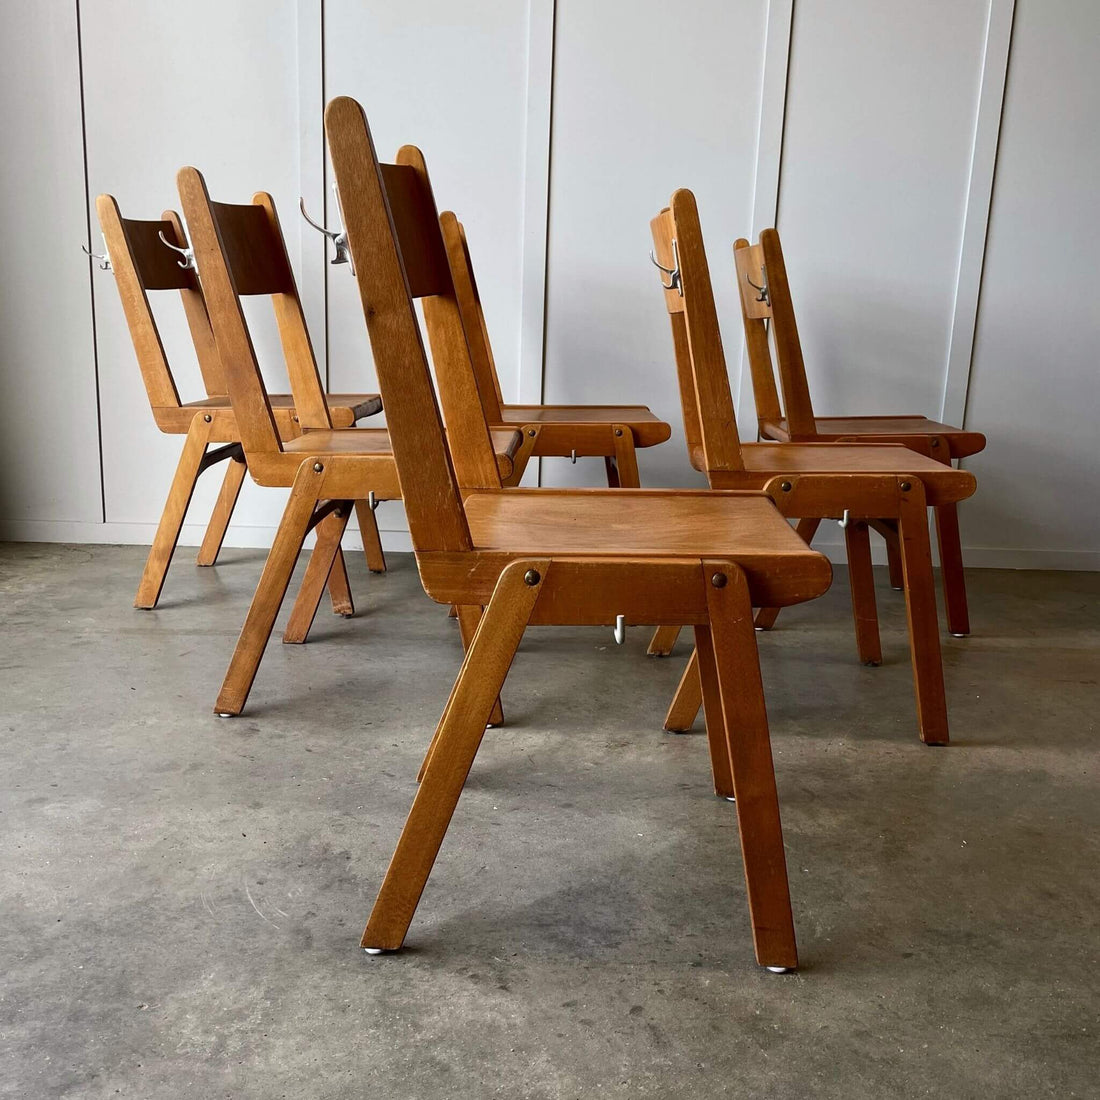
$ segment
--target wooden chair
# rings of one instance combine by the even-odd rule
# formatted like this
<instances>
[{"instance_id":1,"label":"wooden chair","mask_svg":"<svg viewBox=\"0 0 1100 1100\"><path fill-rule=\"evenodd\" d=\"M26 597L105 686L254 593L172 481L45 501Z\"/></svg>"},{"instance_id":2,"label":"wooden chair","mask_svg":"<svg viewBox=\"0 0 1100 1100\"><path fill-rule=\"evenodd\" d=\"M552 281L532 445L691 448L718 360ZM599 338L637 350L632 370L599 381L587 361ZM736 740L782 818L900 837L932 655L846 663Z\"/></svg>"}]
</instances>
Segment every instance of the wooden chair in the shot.
<instances>
[{"instance_id":1,"label":"wooden chair","mask_svg":"<svg viewBox=\"0 0 1100 1100\"><path fill-rule=\"evenodd\" d=\"M363 110L353 99L337 98L326 109L326 130L365 316L385 404L420 576L427 593L439 603L485 607L425 761L419 789L362 939L362 946L372 953L401 947L520 639L528 625L613 624L619 615L638 623L688 622L694 625L703 673L715 792L728 797L735 794L757 959L773 969L794 968L797 960L776 792L751 611L752 601L793 603L816 597L828 588L831 571L826 559L807 549L763 494L628 490L503 489L492 458L488 427L469 371L458 370L467 355L448 262L430 238L436 220L426 208L412 224L408 193L427 186L404 149L404 165L378 164ZM418 297L438 323L428 326L437 375L442 354L453 386L439 388L448 423L445 435L414 306ZM347 484L342 457L322 474ZM453 341L444 343L440 318L446 318Z\"/></svg>"},{"instance_id":2,"label":"wooden chair","mask_svg":"<svg viewBox=\"0 0 1100 1100\"><path fill-rule=\"evenodd\" d=\"M926 508L953 505L976 491L974 476L897 444L849 445L838 443L740 443L696 202L690 190L677 190L670 203L651 223L657 258L669 278L664 295L671 323L689 453L693 466L705 472L713 489L755 488L780 479L776 501L785 515L799 518L798 532L807 541L823 518L837 518L844 525L859 657L868 665L882 663L871 563L868 524L896 524L921 741L946 745L949 735ZM694 655L666 720L666 729L689 729L701 705ZM652 644L667 645L671 631Z\"/></svg>"},{"instance_id":3,"label":"wooden chair","mask_svg":"<svg viewBox=\"0 0 1100 1100\"><path fill-rule=\"evenodd\" d=\"M114 197L100 194L95 205L131 337L156 424L162 432L187 436L133 606L148 610L156 606L199 475L222 460L228 463L219 495L198 555L199 566L212 566L216 562L246 472L245 459L227 391L224 370L218 356L203 295L194 268L178 257L189 248L181 220L175 212L167 210L157 222L123 218ZM207 394L203 399L182 403L149 300L150 292L179 291ZM381 410L381 398L375 394L332 394L325 399L333 425L347 427ZM278 326L291 369L299 370L303 363L293 354L300 315L295 292L288 291ZM279 434L289 440L302 432L292 394L272 394L269 401ZM372 572L384 572L385 562L373 514L365 508L359 516L368 566ZM341 614L350 613L350 599L341 557L332 579L334 606Z\"/></svg>"},{"instance_id":4,"label":"wooden chair","mask_svg":"<svg viewBox=\"0 0 1100 1100\"><path fill-rule=\"evenodd\" d=\"M178 173L179 190L203 284L212 329L250 474L261 485L291 487L290 496L214 709L227 718L243 710L306 535L316 527L318 537L284 635L284 642L303 642L339 552L339 544L353 507L366 508L366 502L400 499L402 494L386 429L334 428L323 395L315 358L298 300L273 200L267 193L257 193L250 204L235 205L211 201L200 172L188 166ZM246 295L273 295L280 324L293 338L284 341L295 386L296 407L304 432L293 439L282 439L265 387L241 304ZM511 456L519 447L518 432L494 433L489 458L495 470L511 475Z\"/></svg>"},{"instance_id":5,"label":"wooden chair","mask_svg":"<svg viewBox=\"0 0 1100 1100\"><path fill-rule=\"evenodd\" d=\"M773 227L762 231L757 245L740 238L733 247L760 437L785 442L841 441L855 443L899 443L948 465L985 449L985 435L944 424L919 416L817 417L813 410L779 234ZM935 507L947 630L956 637L968 636L970 627L956 503L946 502ZM875 525L887 542L892 586L901 587L897 530L889 520ZM768 336L769 328L774 341L783 401L780 405ZM758 626L769 628L778 612L765 609L757 617Z\"/></svg>"},{"instance_id":6,"label":"wooden chair","mask_svg":"<svg viewBox=\"0 0 1100 1100\"><path fill-rule=\"evenodd\" d=\"M441 226L452 277L466 333L479 396L486 420L492 428L520 430L523 442L515 463L521 474L530 457L603 457L609 486L634 487L640 486L636 450L654 446L669 439L672 427L658 418L645 406L555 405L516 405L504 404L464 228L452 212L441 214Z\"/></svg>"}]
</instances>

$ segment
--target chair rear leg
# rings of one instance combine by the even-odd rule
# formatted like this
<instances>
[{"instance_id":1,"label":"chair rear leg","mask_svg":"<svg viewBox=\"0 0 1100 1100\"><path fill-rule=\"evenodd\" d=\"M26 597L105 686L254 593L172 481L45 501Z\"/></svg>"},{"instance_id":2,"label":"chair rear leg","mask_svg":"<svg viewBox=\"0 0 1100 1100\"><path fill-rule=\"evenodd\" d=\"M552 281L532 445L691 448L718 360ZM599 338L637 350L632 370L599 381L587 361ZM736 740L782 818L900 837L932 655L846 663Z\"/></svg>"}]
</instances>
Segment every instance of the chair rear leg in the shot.
<instances>
[{"instance_id":1,"label":"chair rear leg","mask_svg":"<svg viewBox=\"0 0 1100 1100\"><path fill-rule=\"evenodd\" d=\"M895 522L887 520L873 521L871 525L883 538L886 546L890 586L897 591L901 591L904 585L897 529Z\"/></svg>"},{"instance_id":2,"label":"chair rear leg","mask_svg":"<svg viewBox=\"0 0 1100 1100\"><path fill-rule=\"evenodd\" d=\"M703 703L703 696L699 673L699 660L697 650L693 650L665 719L663 728L670 732L685 732L691 729Z\"/></svg>"},{"instance_id":3,"label":"chair rear leg","mask_svg":"<svg viewBox=\"0 0 1100 1100\"><path fill-rule=\"evenodd\" d=\"M246 461L242 458L233 458L228 461L221 488L197 556L197 565L206 567L215 565L228 527L239 496L247 469Z\"/></svg>"},{"instance_id":4,"label":"chair rear leg","mask_svg":"<svg viewBox=\"0 0 1100 1100\"><path fill-rule=\"evenodd\" d=\"M948 632L959 638L970 634L970 624L958 518L957 505L953 503L938 506L935 511L945 608Z\"/></svg>"},{"instance_id":5,"label":"chair rear leg","mask_svg":"<svg viewBox=\"0 0 1100 1100\"><path fill-rule=\"evenodd\" d=\"M287 644L300 644L305 642L326 588L329 588L335 610L338 600L341 606L348 608L348 616L354 612L340 545L350 515L350 505L346 504L322 520L316 527L316 543L309 560L304 577L283 635L283 642Z\"/></svg>"},{"instance_id":6,"label":"chair rear leg","mask_svg":"<svg viewBox=\"0 0 1100 1100\"><path fill-rule=\"evenodd\" d=\"M292 490L214 708L215 713L226 716L239 714L245 704L312 519L316 498L312 484L296 484Z\"/></svg>"},{"instance_id":7,"label":"chair rear leg","mask_svg":"<svg viewBox=\"0 0 1100 1100\"><path fill-rule=\"evenodd\" d=\"M947 744L949 740L948 720L927 515L923 486L918 480L903 480L899 494L899 546L903 575L920 740L929 744Z\"/></svg>"},{"instance_id":8,"label":"chair rear leg","mask_svg":"<svg viewBox=\"0 0 1100 1100\"><path fill-rule=\"evenodd\" d=\"M520 642L542 584L526 585L523 573L532 566L545 578L547 562L515 562L503 572L467 651L425 771L360 944L369 951L397 950L402 944L484 734L487 722Z\"/></svg>"},{"instance_id":9,"label":"chair rear leg","mask_svg":"<svg viewBox=\"0 0 1100 1100\"><path fill-rule=\"evenodd\" d=\"M796 532L809 546L821 523L821 518L804 518L797 521ZM774 625L779 613L780 608L760 608L757 612L754 623L756 630L770 630Z\"/></svg>"},{"instance_id":10,"label":"chair rear leg","mask_svg":"<svg viewBox=\"0 0 1100 1100\"><path fill-rule=\"evenodd\" d=\"M795 969L798 961L778 799L749 589L744 573L733 563L703 562L703 568L720 699L733 778L741 846L757 962L771 970ZM728 578L725 584L717 587L711 579L717 574Z\"/></svg>"},{"instance_id":11,"label":"chair rear leg","mask_svg":"<svg viewBox=\"0 0 1100 1100\"><path fill-rule=\"evenodd\" d=\"M694 667L695 681L701 692L715 795L732 801L735 797L722 701L711 631L708 625L698 625L694 629L696 645L689 671Z\"/></svg>"},{"instance_id":12,"label":"chair rear leg","mask_svg":"<svg viewBox=\"0 0 1100 1100\"><path fill-rule=\"evenodd\" d=\"M369 571L373 573L386 573L386 564L375 514L368 501L355 501L355 509L363 543L364 553Z\"/></svg>"},{"instance_id":13,"label":"chair rear leg","mask_svg":"<svg viewBox=\"0 0 1100 1100\"><path fill-rule=\"evenodd\" d=\"M870 666L881 665L882 657L868 526L865 522L850 520L845 529L845 534L851 596L858 654L862 664Z\"/></svg>"},{"instance_id":14,"label":"chair rear leg","mask_svg":"<svg viewBox=\"0 0 1100 1100\"><path fill-rule=\"evenodd\" d=\"M663 657L670 655L680 634L681 626L661 626L656 628L647 650L647 655Z\"/></svg>"},{"instance_id":15,"label":"chair rear leg","mask_svg":"<svg viewBox=\"0 0 1100 1100\"><path fill-rule=\"evenodd\" d=\"M610 466L608 466L608 480L611 487L640 488L640 481L634 436L630 428L625 425L613 425L612 430L616 482L612 486Z\"/></svg>"},{"instance_id":16,"label":"chair rear leg","mask_svg":"<svg viewBox=\"0 0 1100 1100\"><path fill-rule=\"evenodd\" d=\"M460 636L464 651L468 650L472 642L483 614L483 609L477 606L469 605L463 605L456 608L456 615L459 626ZM487 726L494 727L502 725L504 720L501 702L498 696L494 704Z\"/></svg>"}]
</instances>

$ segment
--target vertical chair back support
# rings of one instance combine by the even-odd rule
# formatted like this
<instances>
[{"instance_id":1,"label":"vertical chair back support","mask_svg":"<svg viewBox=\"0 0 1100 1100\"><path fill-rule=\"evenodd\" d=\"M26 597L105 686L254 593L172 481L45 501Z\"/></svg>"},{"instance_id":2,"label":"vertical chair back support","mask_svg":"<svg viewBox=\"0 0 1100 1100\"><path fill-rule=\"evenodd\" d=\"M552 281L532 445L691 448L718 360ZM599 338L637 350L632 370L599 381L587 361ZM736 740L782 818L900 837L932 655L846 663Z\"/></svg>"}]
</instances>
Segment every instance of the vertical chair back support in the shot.
<instances>
[{"instance_id":1,"label":"vertical chair back support","mask_svg":"<svg viewBox=\"0 0 1100 1100\"><path fill-rule=\"evenodd\" d=\"M769 326L772 316L772 312L765 265L760 245L752 245L741 237L734 244L735 267L751 376L758 421L777 420L782 416L769 345Z\"/></svg>"}]
</instances>

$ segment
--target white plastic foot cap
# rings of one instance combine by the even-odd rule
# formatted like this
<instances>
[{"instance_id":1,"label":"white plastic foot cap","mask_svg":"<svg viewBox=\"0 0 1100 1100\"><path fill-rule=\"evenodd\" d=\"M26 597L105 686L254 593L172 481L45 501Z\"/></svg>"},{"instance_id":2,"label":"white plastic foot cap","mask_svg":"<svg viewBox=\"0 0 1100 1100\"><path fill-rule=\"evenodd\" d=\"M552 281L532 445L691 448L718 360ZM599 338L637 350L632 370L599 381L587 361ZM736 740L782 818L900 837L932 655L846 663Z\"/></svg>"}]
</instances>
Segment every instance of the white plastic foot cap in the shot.
<instances>
[{"instance_id":1,"label":"white plastic foot cap","mask_svg":"<svg viewBox=\"0 0 1100 1100\"><path fill-rule=\"evenodd\" d=\"M220 718L225 719L236 717L233 713L226 712L219 712L216 716Z\"/></svg>"},{"instance_id":2,"label":"white plastic foot cap","mask_svg":"<svg viewBox=\"0 0 1100 1100\"><path fill-rule=\"evenodd\" d=\"M726 801L732 803L734 803L736 800L734 796L726 796Z\"/></svg>"},{"instance_id":3,"label":"white plastic foot cap","mask_svg":"<svg viewBox=\"0 0 1100 1100\"><path fill-rule=\"evenodd\" d=\"M791 967L773 966L767 966L766 970L772 973L781 974L792 973L795 969Z\"/></svg>"},{"instance_id":4,"label":"white plastic foot cap","mask_svg":"<svg viewBox=\"0 0 1100 1100\"><path fill-rule=\"evenodd\" d=\"M383 949L379 948L369 947L362 948L366 954L374 956L383 954Z\"/></svg>"}]
</instances>

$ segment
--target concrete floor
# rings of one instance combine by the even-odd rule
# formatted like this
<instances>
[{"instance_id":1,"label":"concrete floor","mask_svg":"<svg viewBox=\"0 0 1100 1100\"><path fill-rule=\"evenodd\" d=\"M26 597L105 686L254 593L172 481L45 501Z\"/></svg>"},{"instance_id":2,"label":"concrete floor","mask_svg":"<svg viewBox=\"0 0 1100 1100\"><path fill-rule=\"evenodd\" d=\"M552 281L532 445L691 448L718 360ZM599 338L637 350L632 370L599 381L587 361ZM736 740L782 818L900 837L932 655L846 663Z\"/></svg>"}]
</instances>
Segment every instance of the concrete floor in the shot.
<instances>
[{"instance_id":1,"label":"concrete floor","mask_svg":"<svg viewBox=\"0 0 1100 1100\"><path fill-rule=\"evenodd\" d=\"M403 953L374 959L357 950L359 935L413 793L416 768L460 661L456 627L420 591L411 557L392 555L389 575L369 578L357 554L349 565L362 610L351 622L324 615L307 647L271 645L244 717L220 722L209 713L263 555L229 550L217 570L197 570L183 552L156 613L130 609L144 551L138 547L0 546L4 736L0 759L0 1096L25 1098L532 1097L1095 1097L1100 1095L1100 776L1096 765L1100 574L971 573L974 637L944 642L954 745L932 750L917 743L900 595L879 586L886 665L868 670L855 662L843 570L823 601L786 612L761 645L803 969L794 976L771 976L754 964L732 806L712 798L704 736L662 734L660 721L688 650L662 662L643 657L648 631L636 627L619 649L608 630L532 630L505 689L507 728L488 733Z\"/></svg>"}]
</instances>

